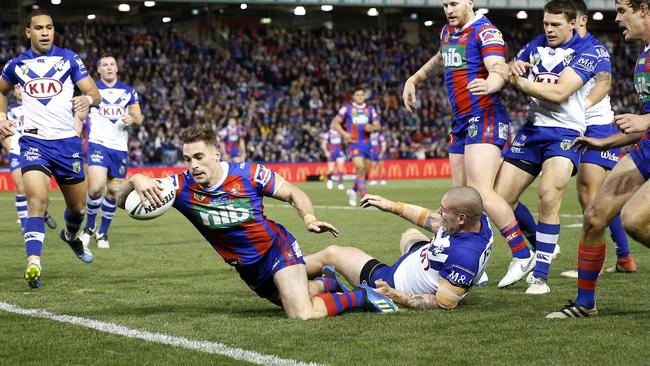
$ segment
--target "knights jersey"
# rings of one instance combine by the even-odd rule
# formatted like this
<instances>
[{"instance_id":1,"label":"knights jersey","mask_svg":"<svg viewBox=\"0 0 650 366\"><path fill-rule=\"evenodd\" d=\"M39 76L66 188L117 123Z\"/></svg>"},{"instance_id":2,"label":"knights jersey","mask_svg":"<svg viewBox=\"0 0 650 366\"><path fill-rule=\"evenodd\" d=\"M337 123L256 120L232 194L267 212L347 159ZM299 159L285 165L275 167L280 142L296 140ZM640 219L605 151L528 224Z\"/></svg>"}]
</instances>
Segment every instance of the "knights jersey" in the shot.
<instances>
[{"instance_id":1,"label":"knights jersey","mask_svg":"<svg viewBox=\"0 0 650 366\"><path fill-rule=\"evenodd\" d=\"M15 123L14 133L11 137L10 144L10 154L20 155L20 151L19 140L22 135L23 124L24 114L24 109L23 105L19 104L13 104L7 107L7 118Z\"/></svg>"},{"instance_id":2,"label":"knights jersey","mask_svg":"<svg viewBox=\"0 0 650 366\"><path fill-rule=\"evenodd\" d=\"M322 134L321 138L326 141L327 147L329 152L333 154L342 152L343 150L342 144L343 140L342 135L337 131L333 129L329 129L328 131Z\"/></svg>"},{"instance_id":3,"label":"knights jersey","mask_svg":"<svg viewBox=\"0 0 650 366\"><path fill-rule=\"evenodd\" d=\"M466 115L480 113L481 117L485 109L502 105L501 98L498 92L488 96L477 96L470 93L467 89L467 85L475 79L480 78L486 79L489 73L484 64L484 58L491 56L500 56L505 59L507 55L505 43L501 32L483 15L478 13L473 20L461 28L445 25L442 30L440 37L441 42L440 51L445 69L444 76L450 103L456 119Z\"/></svg>"},{"instance_id":4,"label":"knights jersey","mask_svg":"<svg viewBox=\"0 0 650 366\"><path fill-rule=\"evenodd\" d=\"M351 134L353 138L352 143L367 143L369 140L369 132L366 131L366 126L370 124L375 125L380 124L379 115L373 106L366 104L358 105L354 103L350 103L340 109L338 115L345 123L346 131Z\"/></svg>"},{"instance_id":5,"label":"knights jersey","mask_svg":"<svg viewBox=\"0 0 650 366\"><path fill-rule=\"evenodd\" d=\"M385 141L385 139L384 135L379 132L372 132L370 135L369 139L372 152L379 153L381 152L382 145Z\"/></svg>"},{"instance_id":6,"label":"knights jersey","mask_svg":"<svg viewBox=\"0 0 650 366\"><path fill-rule=\"evenodd\" d=\"M263 197L273 195L284 182L283 178L264 166L254 163L230 163L220 162L223 173L221 181L211 188L205 188L195 182L189 170L181 174L171 176L176 188L176 196L173 206L191 222L228 264L235 266L243 266L255 263L276 243L285 251L294 244L288 239L286 229L273 221L266 218L264 214Z\"/></svg>"},{"instance_id":7,"label":"knights jersey","mask_svg":"<svg viewBox=\"0 0 650 366\"><path fill-rule=\"evenodd\" d=\"M20 84L23 104L26 112L24 119L24 132L35 138L50 140L69 138L77 135L73 114L73 106L71 100L73 96L75 84L89 75L80 57L73 52L53 45L48 53L41 55L35 53L30 49L11 60L6 64L2 73L2 78L11 85Z\"/></svg>"},{"instance_id":8,"label":"knights jersey","mask_svg":"<svg viewBox=\"0 0 650 366\"><path fill-rule=\"evenodd\" d=\"M244 132L242 128L238 126L234 127L228 126L223 129L219 132L220 137L224 140L226 151L232 156L234 151L234 153L239 153L240 139L244 138Z\"/></svg>"},{"instance_id":9,"label":"knights jersey","mask_svg":"<svg viewBox=\"0 0 650 366\"><path fill-rule=\"evenodd\" d=\"M643 105L643 109L642 113L646 114L650 113L650 45L647 45L637 60L634 72L634 86L639 98Z\"/></svg>"},{"instance_id":10,"label":"knights jersey","mask_svg":"<svg viewBox=\"0 0 650 366\"><path fill-rule=\"evenodd\" d=\"M571 129L583 134L586 128L585 121L585 99L590 89L586 83L595 76L599 58L592 43L584 41L575 31L573 38L565 44L555 47L549 47L545 35L540 35L521 49L515 59L530 62L534 66L529 70L528 79L535 82L557 83L561 72L567 67L572 69L583 80L583 86L574 93L562 104L558 104L531 97L529 108L528 121L539 127L557 127Z\"/></svg>"},{"instance_id":11,"label":"knights jersey","mask_svg":"<svg viewBox=\"0 0 650 366\"><path fill-rule=\"evenodd\" d=\"M102 80L96 82L101 98L99 106L90 108L90 117L91 125L89 137L89 142L96 143L108 148L121 151L128 151L128 131L122 119L127 115L129 106L134 105L139 103L137 91L120 81L118 81L111 87L107 86Z\"/></svg>"},{"instance_id":12,"label":"knights jersey","mask_svg":"<svg viewBox=\"0 0 650 366\"><path fill-rule=\"evenodd\" d=\"M469 288L478 282L486 267L493 245L493 234L486 215L481 214L481 230L477 233L466 232L449 235L441 227L429 244L409 254L398 267L394 274L394 283L397 290L412 294L435 294L441 278L449 281L452 285L465 288Z\"/></svg>"},{"instance_id":13,"label":"knights jersey","mask_svg":"<svg viewBox=\"0 0 650 366\"><path fill-rule=\"evenodd\" d=\"M586 126L599 125L607 125L612 123L614 119L614 113L611 106L609 95L606 95L602 100L586 110ZM582 39L593 44L595 54L597 57L597 63L595 71L596 76L600 73L607 73L611 75L612 71L610 56L606 48L601 44L599 40L589 33L587 33ZM591 92L596 83L595 77L587 81L587 96Z\"/></svg>"}]
</instances>

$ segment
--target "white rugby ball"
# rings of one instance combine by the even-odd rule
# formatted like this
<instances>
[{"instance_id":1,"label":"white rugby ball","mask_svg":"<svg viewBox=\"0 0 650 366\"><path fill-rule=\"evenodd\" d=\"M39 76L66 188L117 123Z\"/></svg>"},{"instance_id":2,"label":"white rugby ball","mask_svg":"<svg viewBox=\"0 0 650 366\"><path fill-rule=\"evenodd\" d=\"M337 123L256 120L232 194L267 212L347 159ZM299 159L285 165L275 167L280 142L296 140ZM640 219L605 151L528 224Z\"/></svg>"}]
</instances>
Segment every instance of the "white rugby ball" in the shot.
<instances>
[{"instance_id":1,"label":"white rugby ball","mask_svg":"<svg viewBox=\"0 0 650 366\"><path fill-rule=\"evenodd\" d=\"M176 192L174 184L171 179L163 178L157 178L153 180L160 182L163 187L162 193L163 197L161 206L157 207L149 204L145 197L144 203L141 199L139 194L134 190L130 192L125 201L125 210L130 217L139 220L148 220L156 218L160 216L172 207L176 196Z\"/></svg>"}]
</instances>

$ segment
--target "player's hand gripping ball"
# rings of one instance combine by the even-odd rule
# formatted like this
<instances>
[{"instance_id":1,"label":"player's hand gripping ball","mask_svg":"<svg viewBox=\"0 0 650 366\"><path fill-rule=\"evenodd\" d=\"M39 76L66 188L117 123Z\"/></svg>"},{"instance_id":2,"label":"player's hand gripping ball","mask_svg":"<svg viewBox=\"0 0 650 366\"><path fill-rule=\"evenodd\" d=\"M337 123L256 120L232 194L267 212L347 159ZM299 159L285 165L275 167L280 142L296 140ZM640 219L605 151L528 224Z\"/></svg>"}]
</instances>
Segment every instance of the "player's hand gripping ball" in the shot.
<instances>
[{"instance_id":1,"label":"player's hand gripping ball","mask_svg":"<svg viewBox=\"0 0 650 366\"><path fill-rule=\"evenodd\" d=\"M125 202L125 210L130 217L139 220L148 220L156 218L160 216L172 207L176 196L176 192L175 187L171 179L159 178L153 179L163 186L162 195L162 205L158 206L152 205L149 204L148 200L142 201L140 196L136 190L130 192Z\"/></svg>"}]
</instances>

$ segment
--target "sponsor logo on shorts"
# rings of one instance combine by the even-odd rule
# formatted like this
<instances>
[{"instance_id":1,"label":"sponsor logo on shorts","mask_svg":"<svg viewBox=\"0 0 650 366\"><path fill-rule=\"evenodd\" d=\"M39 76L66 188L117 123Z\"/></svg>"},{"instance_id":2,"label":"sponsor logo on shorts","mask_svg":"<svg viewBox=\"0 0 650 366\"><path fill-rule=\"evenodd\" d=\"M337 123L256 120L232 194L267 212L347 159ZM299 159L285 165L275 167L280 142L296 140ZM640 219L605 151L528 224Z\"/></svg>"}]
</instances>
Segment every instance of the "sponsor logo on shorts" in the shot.
<instances>
[{"instance_id":1,"label":"sponsor logo on shorts","mask_svg":"<svg viewBox=\"0 0 650 366\"><path fill-rule=\"evenodd\" d=\"M483 134L483 136L487 139L491 138L493 136L492 129L490 126L487 126Z\"/></svg>"},{"instance_id":2,"label":"sponsor logo on shorts","mask_svg":"<svg viewBox=\"0 0 650 366\"><path fill-rule=\"evenodd\" d=\"M79 161L75 161L74 163L73 161L72 168L74 173L79 173L81 170L81 163Z\"/></svg>"},{"instance_id":3,"label":"sponsor logo on shorts","mask_svg":"<svg viewBox=\"0 0 650 366\"><path fill-rule=\"evenodd\" d=\"M99 163L103 161L104 157L102 153L97 151L94 151L90 156L90 161L94 163Z\"/></svg>"},{"instance_id":4,"label":"sponsor logo on shorts","mask_svg":"<svg viewBox=\"0 0 650 366\"><path fill-rule=\"evenodd\" d=\"M499 139L507 139L509 133L508 124L503 123L499 122L498 125L498 135Z\"/></svg>"},{"instance_id":5,"label":"sponsor logo on shorts","mask_svg":"<svg viewBox=\"0 0 650 366\"><path fill-rule=\"evenodd\" d=\"M294 241L291 245L293 250L298 258L303 256L302 255L302 254L300 246L299 246L297 241Z\"/></svg>"},{"instance_id":6,"label":"sponsor logo on shorts","mask_svg":"<svg viewBox=\"0 0 650 366\"><path fill-rule=\"evenodd\" d=\"M126 170L126 167L123 165L121 165L119 169L119 174L121 175L125 174Z\"/></svg>"},{"instance_id":7,"label":"sponsor logo on shorts","mask_svg":"<svg viewBox=\"0 0 650 366\"><path fill-rule=\"evenodd\" d=\"M471 124L468 128L468 134L470 137L474 137L477 135L478 129L476 125L477 124Z\"/></svg>"},{"instance_id":8,"label":"sponsor logo on shorts","mask_svg":"<svg viewBox=\"0 0 650 366\"><path fill-rule=\"evenodd\" d=\"M30 147L25 151L23 151L23 158L28 161L35 161L41 159L41 155L39 149L34 147Z\"/></svg>"},{"instance_id":9,"label":"sponsor logo on shorts","mask_svg":"<svg viewBox=\"0 0 650 366\"><path fill-rule=\"evenodd\" d=\"M616 154L609 151L602 151L600 154L601 158L612 161L617 162L619 161L619 156Z\"/></svg>"},{"instance_id":10,"label":"sponsor logo on shorts","mask_svg":"<svg viewBox=\"0 0 650 366\"><path fill-rule=\"evenodd\" d=\"M565 150L569 150L570 149L573 142L573 140L569 139L565 139L561 141L560 144L561 149Z\"/></svg>"}]
</instances>

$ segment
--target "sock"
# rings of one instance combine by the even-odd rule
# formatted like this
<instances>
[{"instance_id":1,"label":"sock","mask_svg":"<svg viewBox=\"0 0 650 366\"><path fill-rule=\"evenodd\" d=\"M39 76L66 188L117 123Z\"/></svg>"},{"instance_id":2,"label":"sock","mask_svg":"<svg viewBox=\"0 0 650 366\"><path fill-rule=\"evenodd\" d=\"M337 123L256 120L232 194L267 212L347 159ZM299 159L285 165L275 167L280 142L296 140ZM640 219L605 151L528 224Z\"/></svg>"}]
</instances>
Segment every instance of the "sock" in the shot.
<instances>
[{"instance_id":1,"label":"sock","mask_svg":"<svg viewBox=\"0 0 650 366\"><path fill-rule=\"evenodd\" d=\"M101 223L99 231L100 234L106 234L113 219L116 209L116 200L104 197L104 199L101 207L102 215Z\"/></svg>"},{"instance_id":2,"label":"sock","mask_svg":"<svg viewBox=\"0 0 650 366\"><path fill-rule=\"evenodd\" d=\"M312 281L318 281L322 283L324 287L324 291L322 291L326 293L333 292L337 292L341 291L337 283L334 279L328 277L322 276L318 277L313 279L315 280Z\"/></svg>"},{"instance_id":3,"label":"sock","mask_svg":"<svg viewBox=\"0 0 650 366\"><path fill-rule=\"evenodd\" d=\"M518 224L517 220L514 220L511 224L499 230L506 240L511 250L513 258L526 258L530 257L530 251L525 242L521 231Z\"/></svg>"},{"instance_id":4,"label":"sock","mask_svg":"<svg viewBox=\"0 0 650 366\"><path fill-rule=\"evenodd\" d=\"M328 316L335 316L349 309L358 308L362 306L365 301L365 294L361 289L349 292L341 293L323 293L316 296L322 299L326 307Z\"/></svg>"},{"instance_id":5,"label":"sock","mask_svg":"<svg viewBox=\"0 0 650 366\"><path fill-rule=\"evenodd\" d=\"M25 221L25 234L24 234L26 253L27 257L32 256L41 256L44 238L45 236L45 221L43 217L28 217Z\"/></svg>"},{"instance_id":6,"label":"sock","mask_svg":"<svg viewBox=\"0 0 650 366\"><path fill-rule=\"evenodd\" d=\"M527 206L520 202L518 204L514 211L515 217L523 234L527 239L533 249L536 250L536 236L537 226L535 220Z\"/></svg>"},{"instance_id":7,"label":"sock","mask_svg":"<svg viewBox=\"0 0 650 366\"><path fill-rule=\"evenodd\" d=\"M595 307L595 290L599 274L604 262L606 250L606 245L603 243L596 246L586 246L582 242L579 244L578 263L578 292L576 304L589 309Z\"/></svg>"},{"instance_id":8,"label":"sock","mask_svg":"<svg viewBox=\"0 0 650 366\"><path fill-rule=\"evenodd\" d=\"M67 207L64 212L64 216L66 223L66 227L67 233L71 234L73 238L79 231L84 218L84 214L79 214L71 213Z\"/></svg>"},{"instance_id":9,"label":"sock","mask_svg":"<svg viewBox=\"0 0 650 366\"><path fill-rule=\"evenodd\" d=\"M102 197L101 195L95 198L94 198L88 194L87 199L86 212L87 216L86 225L86 229L90 230L94 230L95 226L96 217L102 203Z\"/></svg>"},{"instance_id":10,"label":"sock","mask_svg":"<svg viewBox=\"0 0 650 366\"><path fill-rule=\"evenodd\" d=\"M339 184L343 184L344 176L344 174L343 173L339 173L339 181L338 179Z\"/></svg>"},{"instance_id":11,"label":"sock","mask_svg":"<svg viewBox=\"0 0 650 366\"><path fill-rule=\"evenodd\" d=\"M360 197L364 197L366 193L366 181L365 176L361 175L357 175L355 182L355 190L360 193Z\"/></svg>"},{"instance_id":12,"label":"sock","mask_svg":"<svg viewBox=\"0 0 650 366\"><path fill-rule=\"evenodd\" d=\"M16 195L15 198L15 205L18 215L18 217L20 220L22 230L25 231L25 223L28 216L27 201L26 197L23 195Z\"/></svg>"},{"instance_id":13,"label":"sock","mask_svg":"<svg viewBox=\"0 0 650 366\"><path fill-rule=\"evenodd\" d=\"M620 214L610 223L609 227L610 235L614 244L615 249L617 258L624 258L630 255L629 245L627 237L622 225Z\"/></svg>"},{"instance_id":14,"label":"sock","mask_svg":"<svg viewBox=\"0 0 650 366\"><path fill-rule=\"evenodd\" d=\"M560 224L547 224L540 222L538 225L536 237L537 242L536 261L533 277L547 279L550 267L553 257L553 253L558 241L560 230Z\"/></svg>"}]
</instances>

